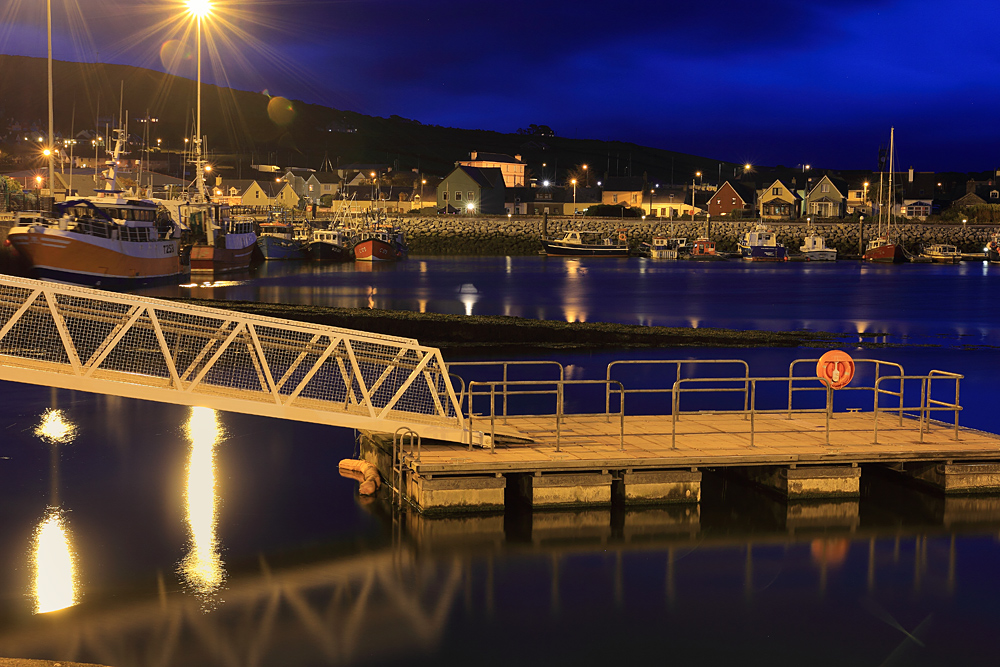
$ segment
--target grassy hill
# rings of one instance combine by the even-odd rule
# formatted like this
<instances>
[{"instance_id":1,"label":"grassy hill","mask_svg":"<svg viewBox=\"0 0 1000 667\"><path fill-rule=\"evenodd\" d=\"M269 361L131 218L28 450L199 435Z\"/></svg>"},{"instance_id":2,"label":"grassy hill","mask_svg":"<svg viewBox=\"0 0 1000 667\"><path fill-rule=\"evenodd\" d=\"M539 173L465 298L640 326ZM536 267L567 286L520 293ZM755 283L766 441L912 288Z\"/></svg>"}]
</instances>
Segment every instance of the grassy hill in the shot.
<instances>
[{"instance_id":1,"label":"grassy hill","mask_svg":"<svg viewBox=\"0 0 1000 667\"><path fill-rule=\"evenodd\" d=\"M611 175L625 175L630 162L632 175L663 183L688 181L698 169L711 178L718 174L721 161L627 143L553 137L534 137L510 133L433 126L395 116L380 118L293 100L287 124L279 125L268 114L270 99L266 95L205 84L202 91L202 129L214 158L222 162L257 162L319 168L325 154L335 163L382 163L442 175L448 172L456 160L467 158L470 151L521 154L536 175L545 161L549 172L558 164L560 178L575 165L588 163L595 181L609 171ZM66 134L96 127L98 117L117 117L120 105L133 120L149 115L159 119L150 139L162 138L164 148L181 149L184 136L193 136L196 84L192 80L142 68L110 64L86 64L57 61L53 64L56 131ZM1 132L7 119L47 124L46 70L45 59L0 55L0 123ZM141 134L143 125L130 121L130 133ZM721 174L732 173L734 164L722 162ZM327 131L332 126L357 130L353 132Z\"/></svg>"}]
</instances>

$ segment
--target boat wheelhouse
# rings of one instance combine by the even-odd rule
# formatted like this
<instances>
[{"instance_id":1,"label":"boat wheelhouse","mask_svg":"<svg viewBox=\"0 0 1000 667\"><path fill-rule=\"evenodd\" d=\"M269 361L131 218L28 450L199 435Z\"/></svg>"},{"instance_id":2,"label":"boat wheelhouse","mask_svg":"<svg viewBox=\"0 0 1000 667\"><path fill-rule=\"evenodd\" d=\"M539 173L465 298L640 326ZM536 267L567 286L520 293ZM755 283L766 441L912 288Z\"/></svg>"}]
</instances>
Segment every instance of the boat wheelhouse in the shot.
<instances>
[{"instance_id":1,"label":"boat wheelhouse","mask_svg":"<svg viewBox=\"0 0 1000 667\"><path fill-rule=\"evenodd\" d=\"M678 259L681 254L689 250L686 238L666 237L653 237L650 247L650 257L653 259L667 259L674 260Z\"/></svg>"}]
</instances>

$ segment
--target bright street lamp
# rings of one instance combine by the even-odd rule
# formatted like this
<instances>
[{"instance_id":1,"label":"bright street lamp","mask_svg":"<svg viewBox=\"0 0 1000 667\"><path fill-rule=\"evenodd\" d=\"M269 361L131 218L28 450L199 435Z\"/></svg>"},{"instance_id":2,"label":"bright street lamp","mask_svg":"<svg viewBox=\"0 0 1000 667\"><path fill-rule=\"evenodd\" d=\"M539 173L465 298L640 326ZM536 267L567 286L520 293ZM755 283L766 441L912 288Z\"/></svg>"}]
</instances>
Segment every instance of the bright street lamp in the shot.
<instances>
[{"instance_id":1,"label":"bright street lamp","mask_svg":"<svg viewBox=\"0 0 1000 667\"><path fill-rule=\"evenodd\" d=\"M197 134L195 142L196 154L196 179L197 195L199 203L205 201L204 182L204 176L201 163L202 157L201 142L202 142L201 121L201 22L211 14L211 0L187 0L186 5L189 13L196 18L197 60L197 99L196 130Z\"/></svg>"},{"instance_id":2,"label":"bright street lamp","mask_svg":"<svg viewBox=\"0 0 1000 667\"><path fill-rule=\"evenodd\" d=\"M576 188L577 180L572 178L571 182L573 186L573 198L574 208L576 205ZM575 210L574 213L575 215Z\"/></svg>"},{"instance_id":3,"label":"bright street lamp","mask_svg":"<svg viewBox=\"0 0 1000 667\"><path fill-rule=\"evenodd\" d=\"M589 176L588 165L583 163L582 168L584 172L586 181L586 187L589 187Z\"/></svg>"}]
</instances>

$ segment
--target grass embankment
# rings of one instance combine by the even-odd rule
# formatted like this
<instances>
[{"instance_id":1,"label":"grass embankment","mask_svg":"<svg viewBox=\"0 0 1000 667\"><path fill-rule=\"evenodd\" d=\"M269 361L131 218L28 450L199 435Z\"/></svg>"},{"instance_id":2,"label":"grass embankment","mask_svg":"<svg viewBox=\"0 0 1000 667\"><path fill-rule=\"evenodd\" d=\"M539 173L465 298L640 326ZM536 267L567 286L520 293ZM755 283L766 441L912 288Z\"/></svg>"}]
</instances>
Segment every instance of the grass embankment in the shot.
<instances>
[{"instance_id":1,"label":"grass embankment","mask_svg":"<svg viewBox=\"0 0 1000 667\"><path fill-rule=\"evenodd\" d=\"M417 339L421 344L440 348L450 353L476 353L510 351L526 352L557 349L613 349L671 347L830 347L843 345L846 341L843 335L824 332L800 331L783 332L749 331L709 328L657 327L596 322L566 322L502 316L471 316L265 303L249 301L223 301L192 299L176 299L180 301L252 314Z\"/></svg>"}]
</instances>

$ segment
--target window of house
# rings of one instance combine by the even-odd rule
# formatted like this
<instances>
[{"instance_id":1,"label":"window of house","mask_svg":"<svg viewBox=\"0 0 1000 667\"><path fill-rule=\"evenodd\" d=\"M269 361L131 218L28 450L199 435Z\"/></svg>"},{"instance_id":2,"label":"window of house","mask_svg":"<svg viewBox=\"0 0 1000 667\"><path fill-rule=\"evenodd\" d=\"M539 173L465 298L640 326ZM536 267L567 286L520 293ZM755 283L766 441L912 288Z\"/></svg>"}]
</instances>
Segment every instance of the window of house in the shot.
<instances>
[{"instance_id":1,"label":"window of house","mask_svg":"<svg viewBox=\"0 0 1000 667\"><path fill-rule=\"evenodd\" d=\"M721 205L721 199L718 199L716 203L720 205Z\"/></svg>"},{"instance_id":2,"label":"window of house","mask_svg":"<svg viewBox=\"0 0 1000 667\"><path fill-rule=\"evenodd\" d=\"M613 194L612 197L612 202L614 203L618 203L618 196L617 194Z\"/></svg>"},{"instance_id":3,"label":"window of house","mask_svg":"<svg viewBox=\"0 0 1000 667\"><path fill-rule=\"evenodd\" d=\"M255 199L259 199L260 191L258 190L259 191L255 191Z\"/></svg>"},{"instance_id":4,"label":"window of house","mask_svg":"<svg viewBox=\"0 0 1000 667\"><path fill-rule=\"evenodd\" d=\"M828 193L829 191L829 184L825 183L824 182L821 186L821 192L824 193Z\"/></svg>"},{"instance_id":5,"label":"window of house","mask_svg":"<svg viewBox=\"0 0 1000 667\"><path fill-rule=\"evenodd\" d=\"M474 197L474 193L471 191L466 194L468 194L467 198L468 200L472 200L476 197Z\"/></svg>"},{"instance_id":6,"label":"window of house","mask_svg":"<svg viewBox=\"0 0 1000 667\"><path fill-rule=\"evenodd\" d=\"M736 198L732 198L732 202L731 202L734 207L737 203L737 202Z\"/></svg>"},{"instance_id":7,"label":"window of house","mask_svg":"<svg viewBox=\"0 0 1000 667\"><path fill-rule=\"evenodd\" d=\"M442 200L444 201L448 201L449 197L449 195L448 191L445 191L441 194L443 195Z\"/></svg>"},{"instance_id":8,"label":"window of house","mask_svg":"<svg viewBox=\"0 0 1000 667\"><path fill-rule=\"evenodd\" d=\"M997 190L993 190L992 192L991 190L990 197L991 199L995 199L1000 198L1000 194Z\"/></svg>"},{"instance_id":9,"label":"window of house","mask_svg":"<svg viewBox=\"0 0 1000 667\"><path fill-rule=\"evenodd\" d=\"M455 194L455 199L456 201L460 201L462 199L462 195L461 191L456 191Z\"/></svg>"},{"instance_id":10,"label":"window of house","mask_svg":"<svg viewBox=\"0 0 1000 667\"><path fill-rule=\"evenodd\" d=\"M779 187L775 187L772 191L772 195L779 196L782 194L782 189Z\"/></svg>"}]
</instances>

